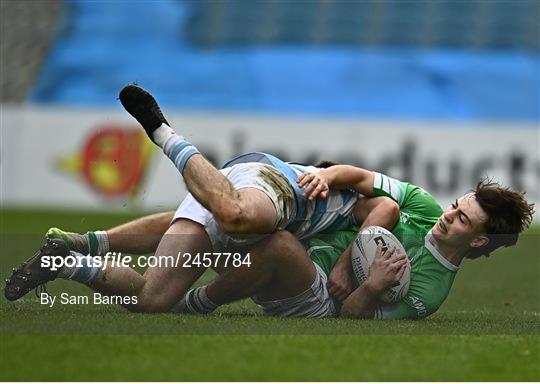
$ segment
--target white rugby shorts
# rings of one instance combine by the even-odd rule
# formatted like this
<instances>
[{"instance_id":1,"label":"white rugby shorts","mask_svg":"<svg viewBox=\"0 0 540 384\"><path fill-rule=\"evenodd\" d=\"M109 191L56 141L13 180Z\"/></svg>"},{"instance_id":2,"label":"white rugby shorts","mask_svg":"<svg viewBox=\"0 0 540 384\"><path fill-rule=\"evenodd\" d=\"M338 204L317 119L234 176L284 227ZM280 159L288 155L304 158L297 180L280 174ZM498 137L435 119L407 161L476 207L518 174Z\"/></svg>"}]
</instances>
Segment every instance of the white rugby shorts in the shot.
<instances>
[{"instance_id":1,"label":"white rugby shorts","mask_svg":"<svg viewBox=\"0 0 540 384\"><path fill-rule=\"evenodd\" d=\"M314 262L317 271L315 280L309 289L294 297L279 300L263 302L252 296L253 301L262 308L264 315L268 316L285 317L310 317L314 318L337 317L337 311L328 291L327 286L327 277L323 270Z\"/></svg>"},{"instance_id":2,"label":"white rugby shorts","mask_svg":"<svg viewBox=\"0 0 540 384\"><path fill-rule=\"evenodd\" d=\"M253 188L263 191L272 201L277 213L275 228L284 228L295 214L296 210L296 204L294 192L286 177L274 167L263 163L241 163L220 170L236 190L247 188ZM244 238L231 237L223 232L216 221L212 213L203 206L189 193L176 210L173 220L182 218L189 219L203 225L212 243L215 253L223 250L230 246L240 247L252 245L267 235L249 235Z\"/></svg>"}]
</instances>

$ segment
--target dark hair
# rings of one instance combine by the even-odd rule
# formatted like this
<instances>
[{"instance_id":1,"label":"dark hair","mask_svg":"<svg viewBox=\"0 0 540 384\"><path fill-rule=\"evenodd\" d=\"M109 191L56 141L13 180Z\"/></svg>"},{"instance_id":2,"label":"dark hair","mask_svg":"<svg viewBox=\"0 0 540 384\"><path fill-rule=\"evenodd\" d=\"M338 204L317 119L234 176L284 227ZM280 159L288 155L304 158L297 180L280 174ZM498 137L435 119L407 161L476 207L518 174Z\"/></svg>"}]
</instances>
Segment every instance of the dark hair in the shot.
<instances>
[{"instance_id":1,"label":"dark hair","mask_svg":"<svg viewBox=\"0 0 540 384\"><path fill-rule=\"evenodd\" d=\"M315 163L315 167L322 168L328 168L332 166L338 165L340 164L332 161L324 160L316 164Z\"/></svg>"},{"instance_id":2,"label":"dark hair","mask_svg":"<svg viewBox=\"0 0 540 384\"><path fill-rule=\"evenodd\" d=\"M476 200L487 215L488 218L484 224L484 228L489 241L485 246L471 249L466 256L467 258L474 259L483 255L488 256L495 250L503 246L512 246L516 244L520 233L530 226L534 212L534 204L529 204L524 197L525 193L514 191L488 179L483 179L478 183L474 192Z\"/></svg>"}]
</instances>

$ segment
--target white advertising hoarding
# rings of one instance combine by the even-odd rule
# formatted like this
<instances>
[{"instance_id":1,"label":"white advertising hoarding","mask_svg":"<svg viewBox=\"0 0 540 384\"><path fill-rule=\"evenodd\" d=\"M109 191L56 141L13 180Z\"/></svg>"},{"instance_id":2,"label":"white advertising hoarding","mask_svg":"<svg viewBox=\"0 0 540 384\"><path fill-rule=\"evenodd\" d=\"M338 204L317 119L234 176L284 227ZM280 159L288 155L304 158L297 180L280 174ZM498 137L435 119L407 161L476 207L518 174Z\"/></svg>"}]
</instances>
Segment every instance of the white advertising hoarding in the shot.
<instances>
[{"instance_id":1,"label":"white advertising hoarding","mask_svg":"<svg viewBox=\"0 0 540 384\"><path fill-rule=\"evenodd\" d=\"M400 121L334 120L320 118L294 118L223 114L174 113L167 111L169 121L218 166L237 154L253 151L270 152L288 161L312 163L322 160L332 160L381 171L397 178L415 183L430 191L444 204L474 187L479 178L486 176L527 193L529 199L537 204L540 200L540 132L538 127L523 123L455 123L431 121L408 122ZM119 108L115 110L74 109L33 107L12 107L3 105L1 117L1 143L0 152L1 200L3 206L18 206L107 210L163 211L175 208L187 193L181 177L172 164L144 135L143 131L133 119Z\"/></svg>"}]
</instances>

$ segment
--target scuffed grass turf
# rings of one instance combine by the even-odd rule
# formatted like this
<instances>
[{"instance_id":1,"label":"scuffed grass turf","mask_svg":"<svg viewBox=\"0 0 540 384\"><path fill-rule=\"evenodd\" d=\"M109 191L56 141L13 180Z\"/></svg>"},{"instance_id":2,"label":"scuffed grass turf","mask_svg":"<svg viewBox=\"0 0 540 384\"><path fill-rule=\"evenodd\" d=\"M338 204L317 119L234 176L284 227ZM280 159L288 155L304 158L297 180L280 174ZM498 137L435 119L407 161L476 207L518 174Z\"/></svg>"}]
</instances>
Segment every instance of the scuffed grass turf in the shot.
<instances>
[{"instance_id":1,"label":"scuffed grass turf","mask_svg":"<svg viewBox=\"0 0 540 384\"><path fill-rule=\"evenodd\" d=\"M388 380L492 380L540 380L540 237L537 229L523 237L518 247L501 251L489 259L466 262L458 275L450 296L438 313L425 320L385 322L338 319L281 319L260 317L257 307L248 300L221 308L217 314L207 317L132 314L118 307L106 305L56 305L52 308L40 305L31 293L15 304L0 298L0 380L205 380ZM3 279L9 275L9 271L39 247L43 233L50 225L80 231L113 226L134 216L85 213L64 213L6 210L1 212L0 274ZM87 288L71 282L59 281L49 284L50 293L92 294ZM213 278L208 272L202 280Z\"/></svg>"}]
</instances>

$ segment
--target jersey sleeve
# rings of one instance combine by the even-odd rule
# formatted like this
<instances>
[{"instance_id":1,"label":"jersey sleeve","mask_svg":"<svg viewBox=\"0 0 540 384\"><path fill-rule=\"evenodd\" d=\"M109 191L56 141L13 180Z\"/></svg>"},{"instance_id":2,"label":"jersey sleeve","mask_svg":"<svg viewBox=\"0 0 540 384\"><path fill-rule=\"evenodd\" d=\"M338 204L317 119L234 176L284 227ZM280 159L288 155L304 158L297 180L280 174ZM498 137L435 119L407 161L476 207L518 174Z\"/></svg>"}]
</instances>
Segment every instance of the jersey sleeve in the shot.
<instances>
[{"instance_id":1,"label":"jersey sleeve","mask_svg":"<svg viewBox=\"0 0 540 384\"><path fill-rule=\"evenodd\" d=\"M440 306L441 302L432 302L434 301L424 299L421 294L416 293L409 293L400 301L396 303L385 303L381 302L377 305L375 310L374 319L383 320L414 319L422 319L437 311Z\"/></svg>"},{"instance_id":2,"label":"jersey sleeve","mask_svg":"<svg viewBox=\"0 0 540 384\"><path fill-rule=\"evenodd\" d=\"M410 213L414 213L426 217L439 217L443 211L438 203L432 195L420 187L395 179L383 174L375 172L374 175L373 196L385 196L390 198L397 202L401 210Z\"/></svg>"},{"instance_id":3,"label":"jersey sleeve","mask_svg":"<svg viewBox=\"0 0 540 384\"><path fill-rule=\"evenodd\" d=\"M374 172L374 183L372 192L374 196L385 196L390 198L397 202L400 206L403 202L405 195L407 187L407 183L398 180L377 172Z\"/></svg>"}]
</instances>

